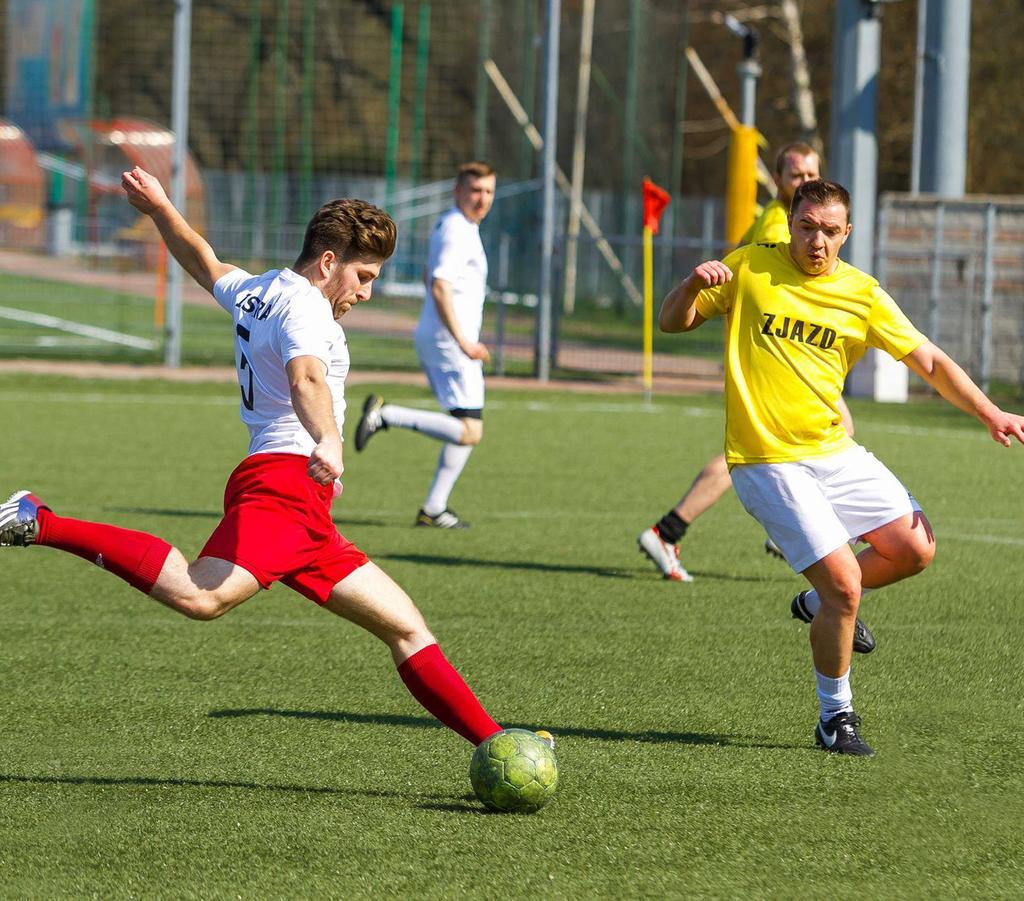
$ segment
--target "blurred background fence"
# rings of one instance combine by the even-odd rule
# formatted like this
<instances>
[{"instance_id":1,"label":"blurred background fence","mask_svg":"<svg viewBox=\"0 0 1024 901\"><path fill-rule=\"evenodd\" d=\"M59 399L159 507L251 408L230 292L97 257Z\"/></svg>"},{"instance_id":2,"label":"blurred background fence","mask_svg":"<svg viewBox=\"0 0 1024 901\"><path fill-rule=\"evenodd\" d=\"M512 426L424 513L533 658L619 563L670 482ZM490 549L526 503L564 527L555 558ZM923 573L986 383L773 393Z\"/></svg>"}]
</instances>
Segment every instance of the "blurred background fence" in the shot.
<instances>
[{"instance_id":1,"label":"blurred background fence","mask_svg":"<svg viewBox=\"0 0 1024 901\"><path fill-rule=\"evenodd\" d=\"M192 10L186 213L225 259L256 270L293 262L306 220L321 202L336 196L361 196L388 209L399 224L399 245L372 303L345 321L357 368L415 368L410 337L422 298L422 273L430 227L449 204L453 169L468 158L487 159L500 176L496 204L481 231L492 270L484 336L495 345L495 370L521 375L534 371L534 328L540 265L541 159L513 112L515 105L540 129L545 5L541 0L468 0L385 2L365 0L194 0ZM166 337L166 259L155 233L119 196L119 172L137 163L169 182L172 150L173 3L126 0L0 0L4 108L0 126L0 356L44 356L153 362L162 360ZM729 52L707 54L727 96L739 96L735 70L742 48L722 27L720 4L697 0L600 0L596 7L584 132L582 201L629 279L615 273L587 230L578 237L575 276L566 289L568 199L560 195L557 219L553 374L637 379L641 370L641 177L649 176L673 195L655 245L654 296L659 299L697 260L724 254L724 162L730 130L687 64L686 47L705 34ZM587 2L562 4L557 160L570 173L578 112L582 30ZM917 324L937 307L914 307L922 283L903 284L911 270L927 275L934 251L927 224L914 234L897 224L895 200L877 252L900 301L908 294ZM685 339L655 336L655 376L669 388L674 379L718 380L721 329L713 325ZM216 309L200 290L186 285L181 359L187 363L231 363L231 343ZM772 139L800 137L784 108L791 88L786 77L761 82L776 110ZM1004 352L998 336L988 356L992 377L1020 384L1019 345ZM1020 334L1024 317L1022 291L1006 280L996 320ZM958 263L942 251L940 320L956 302ZM975 289L984 266L974 262ZM747 5L731 4L742 19Z\"/></svg>"}]
</instances>

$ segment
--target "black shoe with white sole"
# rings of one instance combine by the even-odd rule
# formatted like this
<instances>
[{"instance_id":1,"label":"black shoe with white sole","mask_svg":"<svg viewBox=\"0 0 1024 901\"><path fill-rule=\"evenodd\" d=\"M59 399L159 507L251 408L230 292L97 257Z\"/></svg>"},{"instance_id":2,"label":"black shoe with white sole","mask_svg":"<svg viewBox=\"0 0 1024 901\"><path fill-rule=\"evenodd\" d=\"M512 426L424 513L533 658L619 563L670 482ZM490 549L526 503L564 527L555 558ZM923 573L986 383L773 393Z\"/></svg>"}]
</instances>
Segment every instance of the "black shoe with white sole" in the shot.
<instances>
[{"instance_id":1,"label":"black shoe with white sole","mask_svg":"<svg viewBox=\"0 0 1024 901\"><path fill-rule=\"evenodd\" d=\"M876 752L862 739L858 731L861 721L854 711L846 711L838 714L825 722L819 719L815 729L815 739L817 747L828 752L852 756L873 757Z\"/></svg>"},{"instance_id":2,"label":"black shoe with white sole","mask_svg":"<svg viewBox=\"0 0 1024 901\"><path fill-rule=\"evenodd\" d=\"M855 653L866 654L870 653L876 648L876 642L873 635L866 625L857 617L855 624L853 643L853 649ZM813 619L813 615L809 613L804 602L807 591L803 591L793 598L791 605L791 613L794 618L809 624Z\"/></svg>"},{"instance_id":3,"label":"black shoe with white sole","mask_svg":"<svg viewBox=\"0 0 1024 901\"><path fill-rule=\"evenodd\" d=\"M446 529L464 529L469 527L468 523L460 519L454 511L447 509L434 516L429 515L422 508L417 515L415 526L420 527L428 527Z\"/></svg>"},{"instance_id":4,"label":"black shoe with white sole","mask_svg":"<svg viewBox=\"0 0 1024 901\"><path fill-rule=\"evenodd\" d=\"M384 404L383 397L371 393L364 402L362 414L357 426L355 440L355 447L358 453L362 451L371 437L377 432L388 428L381 415L380 411Z\"/></svg>"}]
</instances>

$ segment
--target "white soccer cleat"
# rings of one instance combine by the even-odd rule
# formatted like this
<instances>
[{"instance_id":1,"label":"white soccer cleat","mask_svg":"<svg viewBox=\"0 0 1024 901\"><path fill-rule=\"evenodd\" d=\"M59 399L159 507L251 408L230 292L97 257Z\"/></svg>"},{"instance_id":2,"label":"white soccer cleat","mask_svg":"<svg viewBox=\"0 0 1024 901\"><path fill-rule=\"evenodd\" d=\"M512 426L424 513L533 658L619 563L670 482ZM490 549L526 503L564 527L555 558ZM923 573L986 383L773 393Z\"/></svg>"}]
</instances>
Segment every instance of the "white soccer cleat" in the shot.
<instances>
[{"instance_id":1,"label":"white soccer cleat","mask_svg":"<svg viewBox=\"0 0 1024 901\"><path fill-rule=\"evenodd\" d=\"M640 551L648 557L662 573L664 579L681 582L692 582L693 578L679 562L679 551L676 545L663 541L655 527L650 527L639 535L637 541Z\"/></svg>"}]
</instances>

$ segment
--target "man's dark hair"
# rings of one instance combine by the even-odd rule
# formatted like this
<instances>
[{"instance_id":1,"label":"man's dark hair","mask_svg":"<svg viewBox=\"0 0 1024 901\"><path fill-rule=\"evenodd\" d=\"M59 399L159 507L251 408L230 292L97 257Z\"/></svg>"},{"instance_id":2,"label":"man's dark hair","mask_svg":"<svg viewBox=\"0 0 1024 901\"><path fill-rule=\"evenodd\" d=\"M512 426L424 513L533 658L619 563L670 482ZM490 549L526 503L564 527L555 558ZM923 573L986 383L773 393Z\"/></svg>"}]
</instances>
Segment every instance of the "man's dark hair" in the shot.
<instances>
[{"instance_id":1,"label":"man's dark hair","mask_svg":"<svg viewBox=\"0 0 1024 901\"><path fill-rule=\"evenodd\" d=\"M807 143L803 142L793 142L781 148L776 157L775 164L775 173L781 176L787 156L792 154L804 157L812 155L818 156L817 151Z\"/></svg>"},{"instance_id":2,"label":"man's dark hair","mask_svg":"<svg viewBox=\"0 0 1024 901\"><path fill-rule=\"evenodd\" d=\"M819 179L805 182L796 189L791 203L790 216L794 214L802 202L810 203L814 205L824 205L841 204L846 208L848 222L850 218L850 196L847 190L841 185L835 182Z\"/></svg>"},{"instance_id":3,"label":"man's dark hair","mask_svg":"<svg viewBox=\"0 0 1024 901\"><path fill-rule=\"evenodd\" d=\"M363 200L345 198L331 201L325 204L316 212L307 225L303 245L296 266L304 265L319 259L325 251L333 251L343 264L357 259L385 261L394 253L397 233L396 225L386 212Z\"/></svg>"},{"instance_id":4,"label":"man's dark hair","mask_svg":"<svg viewBox=\"0 0 1024 901\"><path fill-rule=\"evenodd\" d=\"M457 171L456 184L460 185L471 178L479 178L494 175L495 171L488 163L480 161L470 161L459 166Z\"/></svg>"}]
</instances>

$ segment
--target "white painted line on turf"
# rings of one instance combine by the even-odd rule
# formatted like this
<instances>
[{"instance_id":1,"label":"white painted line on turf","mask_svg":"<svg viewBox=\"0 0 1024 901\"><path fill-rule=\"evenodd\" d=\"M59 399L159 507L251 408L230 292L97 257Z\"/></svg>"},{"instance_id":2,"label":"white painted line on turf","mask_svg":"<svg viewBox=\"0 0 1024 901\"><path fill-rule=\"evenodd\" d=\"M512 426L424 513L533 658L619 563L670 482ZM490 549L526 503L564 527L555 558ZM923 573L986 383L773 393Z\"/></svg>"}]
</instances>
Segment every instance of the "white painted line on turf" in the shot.
<instances>
[{"instance_id":1,"label":"white painted line on turf","mask_svg":"<svg viewBox=\"0 0 1024 901\"><path fill-rule=\"evenodd\" d=\"M144 350L154 350L157 345L154 341L106 329L75 322L44 314L33 313L18 309L0 306L0 318L3 318L67 332L111 343L118 344Z\"/></svg>"},{"instance_id":2,"label":"white painted line on turf","mask_svg":"<svg viewBox=\"0 0 1024 901\"><path fill-rule=\"evenodd\" d=\"M604 414L657 413L699 418L720 417L723 412L718 408L659 405L649 405L639 402L562 403L543 401L492 400L487 402L485 409L558 414L595 412ZM126 403L176 405L236 405L239 401L234 397L198 397L190 395L154 393L148 394L113 392L91 392L87 393L27 391L0 391L0 401L71 403L122 404ZM983 429L908 426L892 423L865 423L862 430L867 433L874 431L915 436L937 436L973 439L986 442L991 440ZM435 410L436 402L430 398L409 398L389 395L388 401L413 408Z\"/></svg>"},{"instance_id":3,"label":"white painted line on turf","mask_svg":"<svg viewBox=\"0 0 1024 901\"><path fill-rule=\"evenodd\" d=\"M1024 538L1018 538L987 535L976 535L957 533L940 534L940 540L957 540L1001 545L1024 546Z\"/></svg>"}]
</instances>

